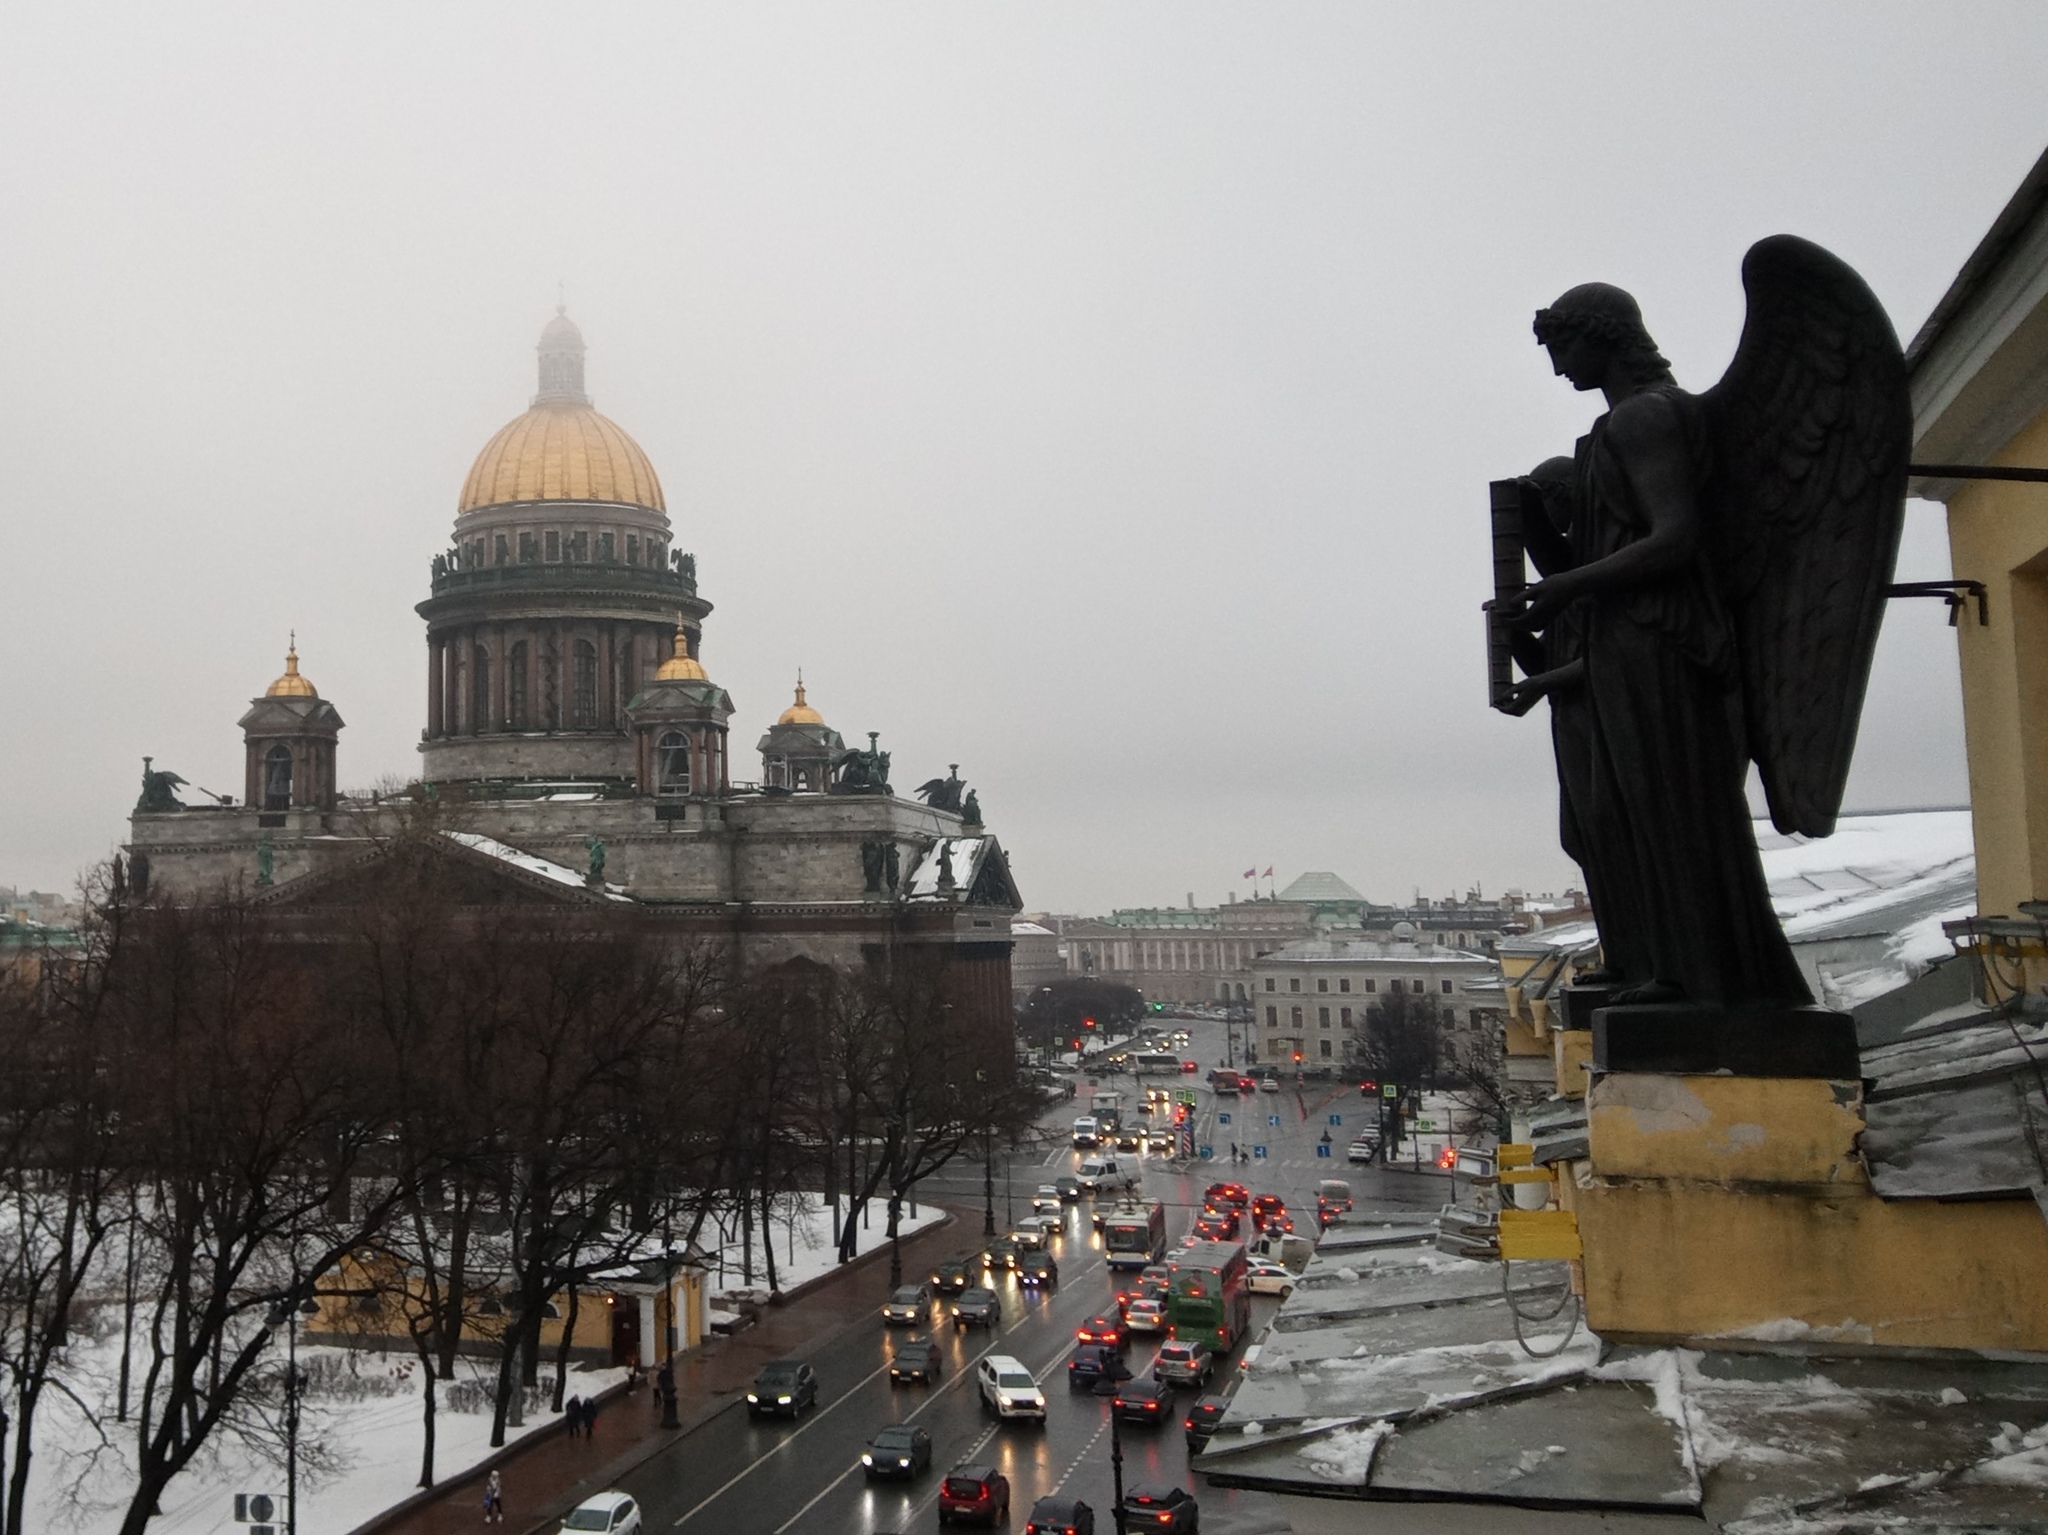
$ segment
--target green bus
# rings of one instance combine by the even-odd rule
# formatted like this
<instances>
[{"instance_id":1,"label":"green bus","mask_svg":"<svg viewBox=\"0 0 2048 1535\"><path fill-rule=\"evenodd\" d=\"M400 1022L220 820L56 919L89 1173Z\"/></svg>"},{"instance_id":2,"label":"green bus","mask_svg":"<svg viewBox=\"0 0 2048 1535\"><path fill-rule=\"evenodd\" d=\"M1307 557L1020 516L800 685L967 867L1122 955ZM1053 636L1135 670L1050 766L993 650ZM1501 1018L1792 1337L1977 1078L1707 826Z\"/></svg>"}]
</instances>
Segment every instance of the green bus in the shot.
<instances>
[{"instance_id":1,"label":"green bus","mask_svg":"<svg viewBox=\"0 0 2048 1535\"><path fill-rule=\"evenodd\" d=\"M1165 1306L1169 1338L1201 1342L1220 1357L1234 1347L1248 1329L1251 1309L1247 1258L1242 1242L1199 1242L1169 1264L1169 1283Z\"/></svg>"}]
</instances>

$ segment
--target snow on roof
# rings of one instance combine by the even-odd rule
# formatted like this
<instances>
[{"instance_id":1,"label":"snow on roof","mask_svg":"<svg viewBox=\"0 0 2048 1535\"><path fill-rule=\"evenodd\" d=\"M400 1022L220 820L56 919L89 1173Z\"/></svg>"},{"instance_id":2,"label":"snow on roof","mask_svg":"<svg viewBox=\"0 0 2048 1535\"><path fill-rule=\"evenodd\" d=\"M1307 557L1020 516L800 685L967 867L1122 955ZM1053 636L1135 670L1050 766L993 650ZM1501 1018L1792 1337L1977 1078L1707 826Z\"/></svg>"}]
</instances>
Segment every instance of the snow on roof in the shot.
<instances>
[{"instance_id":1,"label":"snow on roof","mask_svg":"<svg viewBox=\"0 0 2048 1535\"><path fill-rule=\"evenodd\" d=\"M988 839L976 837L942 838L930 848L912 871L906 888L910 899L932 899L938 897L942 847L950 852L950 872L955 889L965 890L972 882L977 862Z\"/></svg>"},{"instance_id":2,"label":"snow on roof","mask_svg":"<svg viewBox=\"0 0 2048 1535\"><path fill-rule=\"evenodd\" d=\"M1492 965L1493 961L1488 955L1443 944L1420 945L1412 942L1357 939L1309 939L1295 942L1254 959L1254 967L1277 962L1325 962L1352 963L1387 961L1409 964L1459 963Z\"/></svg>"},{"instance_id":3,"label":"snow on roof","mask_svg":"<svg viewBox=\"0 0 2048 1535\"><path fill-rule=\"evenodd\" d=\"M585 876L568 867L528 853L484 835L470 832L445 831L441 834L471 850L562 885L585 890L591 889ZM622 886L607 884L602 889L609 900L630 901Z\"/></svg>"},{"instance_id":4,"label":"snow on roof","mask_svg":"<svg viewBox=\"0 0 2048 1535\"><path fill-rule=\"evenodd\" d=\"M1013 920L1011 924L1011 934L1016 937L1055 936L1052 930L1038 923L1022 920Z\"/></svg>"},{"instance_id":5,"label":"snow on roof","mask_svg":"<svg viewBox=\"0 0 2048 1535\"><path fill-rule=\"evenodd\" d=\"M1366 898L1334 873L1326 871L1314 871L1301 874L1274 898L1280 901L1306 902L1335 901L1363 902Z\"/></svg>"}]
</instances>

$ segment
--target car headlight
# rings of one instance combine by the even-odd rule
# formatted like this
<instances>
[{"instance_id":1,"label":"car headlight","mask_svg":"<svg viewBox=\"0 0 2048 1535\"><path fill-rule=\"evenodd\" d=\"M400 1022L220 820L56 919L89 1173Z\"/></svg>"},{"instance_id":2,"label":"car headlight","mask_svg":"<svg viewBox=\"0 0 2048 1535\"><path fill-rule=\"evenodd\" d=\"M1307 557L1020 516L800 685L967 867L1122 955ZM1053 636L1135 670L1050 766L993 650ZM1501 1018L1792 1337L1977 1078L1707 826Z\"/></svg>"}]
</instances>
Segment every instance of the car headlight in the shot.
<instances>
[{"instance_id":1,"label":"car headlight","mask_svg":"<svg viewBox=\"0 0 2048 1535\"><path fill-rule=\"evenodd\" d=\"M777 1400L779 1404L789 1404L792 1400L791 1394L779 1394Z\"/></svg>"},{"instance_id":2,"label":"car headlight","mask_svg":"<svg viewBox=\"0 0 2048 1535\"><path fill-rule=\"evenodd\" d=\"M862 1465L871 1467L873 1464L873 1458L871 1453L864 1452L861 1457Z\"/></svg>"},{"instance_id":3,"label":"car headlight","mask_svg":"<svg viewBox=\"0 0 2048 1535\"><path fill-rule=\"evenodd\" d=\"M910 1458L906 1456L899 1459L899 1466L906 1469L910 1467L911 1463Z\"/></svg>"}]
</instances>

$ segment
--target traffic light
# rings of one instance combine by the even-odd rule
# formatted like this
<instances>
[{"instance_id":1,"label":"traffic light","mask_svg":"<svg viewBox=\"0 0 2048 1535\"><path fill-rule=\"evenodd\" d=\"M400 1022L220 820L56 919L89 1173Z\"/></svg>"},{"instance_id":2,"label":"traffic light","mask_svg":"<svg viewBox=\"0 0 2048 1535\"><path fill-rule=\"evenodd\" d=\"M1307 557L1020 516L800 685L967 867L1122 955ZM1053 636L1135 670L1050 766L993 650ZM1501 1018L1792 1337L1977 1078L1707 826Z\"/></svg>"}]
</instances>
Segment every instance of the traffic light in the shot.
<instances>
[{"instance_id":1,"label":"traffic light","mask_svg":"<svg viewBox=\"0 0 2048 1535\"><path fill-rule=\"evenodd\" d=\"M1096 1019L1092 1016L1084 1017L1084 1027L1088 1029L1093 1029L1097 1027Z\"/></svg>"},{"instance_id":2,"label":"traffic light","mask_svg":"<svg viewBox=\"0 0 2048 1535\"><path fill-rule=\"evenodd\" d=\"M1303 1060L1303 1056L1302 1052L1297 1050L1293 1054L1293 1059L1295 1063L1299 1063Z\"/></svg>"},{"instance_id":3,"label":"traffic light","mask_svg":"<svg viewBox=\"0 0 2048 1535\"><path fill-rule=\"evenodd\" d=\"M1159 1013L1164 1011L1164 1003L1156 1001L1150 1004L1151 1011L1155 1013Z\"/></svg>"}]
</instances>

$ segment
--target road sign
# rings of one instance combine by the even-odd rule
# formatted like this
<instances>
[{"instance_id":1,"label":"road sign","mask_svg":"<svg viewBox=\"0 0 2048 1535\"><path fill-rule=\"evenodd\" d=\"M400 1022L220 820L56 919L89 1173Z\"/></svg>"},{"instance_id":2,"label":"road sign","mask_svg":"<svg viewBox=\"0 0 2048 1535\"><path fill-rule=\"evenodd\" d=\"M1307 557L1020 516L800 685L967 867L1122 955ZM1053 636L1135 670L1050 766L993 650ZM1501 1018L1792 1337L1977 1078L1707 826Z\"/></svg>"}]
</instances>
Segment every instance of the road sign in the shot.
<instances>
[{"instance_id":1,"label":"road sign","mask_svg":"<svg viewBox=\"0 0 2048 1535\"><path fill-rule=\"evenodd\" d=\"M1316 1147L1316 1153L1318 1157L1326 1159L1332 1157L1332 1146L1328 1143L1318 1143Z\"/></svg>"},{"instance_id":2,"label":"road sign","mask_svg":"<svg viewBox=\"0 0 2048 1535\"><path fill-rule=\"evenodd\" d=\"M1268 1114L1268 1120L1269 1126L1278 1127L1281 1122L1279 1114Z\"/></svg>"},{"instance_id":3,"label":"road sign","mask_svg":"<svg viewBox=\"0 0 2048 1535\"><path fill-rule=\"evenodd\" d=\"M1224 1111L1220 1111L1217 1116L1217 1121L1219 1125L1229 1125L1232 1121L1232 1116L1230 1112Z\"/></svg>"},{"instance_id":4,"label":"road sign","mask_svg":"<svg viewBox=\"0 0 2048 1535\"><path fill-rule=\"evenodd\" d=\"M1176 1102L1192 1106L1198 1102L1197 1092L1193 1089L1183 1088L1176 1091Z\"/></svg>"},{"instance_id":5,"label":"road sign","mask_svg":"<svg viewBox=\"0 0 2048 1535\"><path fill-rule=\"evenodd\" d=\"M1398 1099L1400 1095L1400 1088L1394 1083L1383 1084L1382 1091L1384 1098L1391 1100Z\"/></svg>"},{"instance_id":6,"label":"road sign","mask_svg":"<svg viewBox=\"0 0 2048 1535\"><path fill-rule=\"evenodd\" d=\"M1257 1144L1252 1147L1252 1151L1254 1159L1261 1160L1267 1159L1268 1153L1268 1148L1262 1144Z\"/></svg>"},{"instance_id":7,"label":"road sign","mask_svg":"<svg viewBox=\"0 0 2048 1535\"><path fill-rule=\"evenodd\" d=\"M1328 1115L1328 1123L1332 1126L1342 1126L1342 1118L1341 1114L1333 1114Z\"/></svg>"},{"instance_id":8,"label":"road sign","mask_svg":"<svg viewBox=\"0 0 2048 1535\"><path fill-rule=\"evenodd\" d=\"M1199 1149L1199 1158L1205 1160L1212 1159L1213 1155L1213 1147L1209 1144L1202 1144Z\"/></svg>"}]
</instances>

